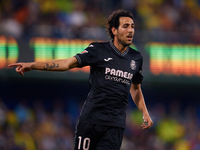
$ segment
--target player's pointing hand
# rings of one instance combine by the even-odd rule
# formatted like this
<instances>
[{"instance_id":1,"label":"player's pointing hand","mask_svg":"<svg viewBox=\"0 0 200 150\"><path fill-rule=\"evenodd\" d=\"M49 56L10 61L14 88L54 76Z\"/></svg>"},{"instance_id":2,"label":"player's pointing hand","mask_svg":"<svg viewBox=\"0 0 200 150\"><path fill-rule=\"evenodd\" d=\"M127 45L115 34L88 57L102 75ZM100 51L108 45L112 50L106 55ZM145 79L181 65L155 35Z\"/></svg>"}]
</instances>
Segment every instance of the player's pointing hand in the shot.
<instances>
[{"instance_id":1,"label":"player's pointing hand","mask_svg":"<svg viewBox=\"0 0 200 150\"><path fill-rule=\"evenodd\" d=\"M17 73L18 73L23 76L24 76L24 72L31 71L32 70L31 67L32 63L14 63L7 66L11 68L14 67L16 67L16 69L15 69Z\"/></svg>"}]
</instances>

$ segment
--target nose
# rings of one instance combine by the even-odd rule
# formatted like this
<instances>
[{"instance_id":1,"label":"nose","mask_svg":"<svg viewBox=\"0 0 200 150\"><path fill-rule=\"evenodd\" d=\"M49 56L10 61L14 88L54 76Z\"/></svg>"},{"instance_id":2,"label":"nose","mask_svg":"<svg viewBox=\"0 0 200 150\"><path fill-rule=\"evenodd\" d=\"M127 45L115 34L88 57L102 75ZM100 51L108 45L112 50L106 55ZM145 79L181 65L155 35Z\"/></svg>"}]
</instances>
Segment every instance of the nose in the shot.
<instances>
[{"instance_id":1,"label":"nose","mask_svg":"<svg viewBox=\"0 0 200 150\"><path fill-rule=\"evenodd\" d=\"M130 27L128 29L129 34L130 33L134 33L134 28Z\"/></svg>"},{"instance_id":2,"label":"nose","mask_svg":"<svg viewBox=\"0 0 200 150\"><path fill-rule=\"evenodd\" d=\"M128 32L129 35L134 35L134 29L129 29Z\"/></svg>"}]
</instances>

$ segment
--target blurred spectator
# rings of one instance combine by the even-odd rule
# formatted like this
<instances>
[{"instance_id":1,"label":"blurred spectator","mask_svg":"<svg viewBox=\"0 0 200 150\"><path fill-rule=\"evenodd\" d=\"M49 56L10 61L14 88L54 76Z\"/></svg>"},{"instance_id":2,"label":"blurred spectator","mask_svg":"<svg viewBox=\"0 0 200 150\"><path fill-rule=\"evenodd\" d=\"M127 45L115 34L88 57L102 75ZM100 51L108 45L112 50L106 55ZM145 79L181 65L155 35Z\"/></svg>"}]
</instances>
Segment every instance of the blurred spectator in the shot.
<instances>
[{"instance_id":1,"label":"blurred spectator","mask_svg":"<svg viewBox=\"0 0 200 150\"><path fill-rule=\"evenodd\" d=\"M0 125L1 127L4 123L5 125L6 118L6 114L7 108L5 104L3 103L1 99L0 100Z\"/></svg>"},{"instance_id":2,"label":"blurred spectator","mask_svg":"<svg viewBox=\"0 0 200 150\"><path fill-rule=\"evenodd\" d=\"M1 25L1 30L2 34L6 35L10 35L18 39L19 38L22 36L23 32L23 28L22 24L21 24L15 20L13 14L10 14L8 18L3 21Z\"/></svg>"}]
</instances>

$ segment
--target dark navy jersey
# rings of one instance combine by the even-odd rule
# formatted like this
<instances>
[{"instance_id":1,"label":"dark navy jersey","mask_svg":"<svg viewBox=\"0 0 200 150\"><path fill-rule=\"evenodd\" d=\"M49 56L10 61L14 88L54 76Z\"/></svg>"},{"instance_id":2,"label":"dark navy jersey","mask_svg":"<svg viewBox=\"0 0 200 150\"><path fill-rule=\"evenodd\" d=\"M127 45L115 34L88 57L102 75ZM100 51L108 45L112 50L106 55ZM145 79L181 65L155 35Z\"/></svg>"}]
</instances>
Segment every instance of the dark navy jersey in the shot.
<instances>
[{"instance_id":1,"label":"dark navy jersey","mask_svg":"<svg viewBox=\"0 0 200 150\"><path fill-rule=\"evenodd\" d=\"M76 55L75 56L78 61L78 67L90 66L90 73L89 82L90 90L81 112L79 120L80 122L84 122L104 125L115 126L125 128L126 112L128 102L128 98L131 82L137 84L142 82L143 77L141 73L142 71L142 66L143 58L141 54L133 49L129 47L122 53L117 49L111 41L109 42L91 43L83 52Z\"/></svg>"}]
</instances>

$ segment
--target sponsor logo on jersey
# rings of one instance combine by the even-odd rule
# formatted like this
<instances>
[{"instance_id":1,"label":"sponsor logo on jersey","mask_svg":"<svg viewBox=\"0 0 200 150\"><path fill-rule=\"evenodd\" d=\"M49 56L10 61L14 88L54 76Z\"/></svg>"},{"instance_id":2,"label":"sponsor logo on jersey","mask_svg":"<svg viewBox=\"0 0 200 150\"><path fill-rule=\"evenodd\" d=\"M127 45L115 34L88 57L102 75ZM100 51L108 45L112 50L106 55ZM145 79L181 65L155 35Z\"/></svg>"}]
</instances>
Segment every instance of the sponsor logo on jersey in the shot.
<instances>
[{"instance_id":1,"label":"sponsor logo on jersey","mask_svg":"<svg viewBox=\"0 0 200 150\"><path fill-rule=\"evenodd\" d=\"M85 50L80 53L80 54L89 53L87 52L89 51Z\"/></svg>"},{"instance_id":2,"label":"sponsor logo on jersey","mask_svg":"<svg viewBox=\"0 0 200 150\"><path fill-rule=\"evenodd\" d=\"M130 73L125 71L125 72L121 70L117 70L113 68L112 69L107 67L105 69L105 74L113 75L114 76L121 77L131 80L133 76L134 75Z\"/></svg>"},{"instance_id":3,"label":"sponsor logo on jersey","mask_svg":"<svg viewBox=\"0 0 200 150\"><path fill-rule=\"evenodd\" d=\"M105 59L103 60L107 62L114 59L112 58L106 58L108 59Z\"/></svg>"},{"instance_id":4,"label":"sponsor logo on jersey","mask_svg":"<svg viewBox=\"0 0 200 150\"><path fill-rule=\"evenodd\" d=\"M126 84L130 84L130 82L133 76L134 75L130 73L125 71L119 70L113 69L115 68L110 68L106 67L105 70L105 78L106 80L110 80L123 83Z\"/></svg>"},{"instance_id":5,"label":"sponsor logo on jersey","mask_svg":"<svg viewBox=\"0 0 200 150\"><path fill-rule=\"evenodd\" d=\"M134 60L131 60L130 66L132 70L135 70L136 68L136 64Z\"/></svg>"}]
</instances>

